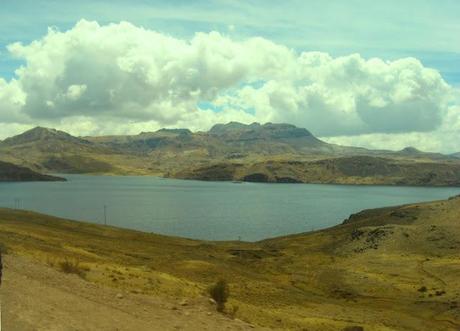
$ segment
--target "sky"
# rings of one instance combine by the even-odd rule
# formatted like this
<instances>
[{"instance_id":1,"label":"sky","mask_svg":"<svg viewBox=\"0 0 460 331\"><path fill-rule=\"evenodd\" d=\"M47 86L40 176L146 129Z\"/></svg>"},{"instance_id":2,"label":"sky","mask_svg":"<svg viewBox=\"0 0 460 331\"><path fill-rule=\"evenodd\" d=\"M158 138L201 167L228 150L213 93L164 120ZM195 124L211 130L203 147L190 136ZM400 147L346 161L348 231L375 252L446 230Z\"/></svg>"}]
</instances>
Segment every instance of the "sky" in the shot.
<instances>
[{"instance_id":1,"label":"sky","mask_svg":"<svg viewBox=\"0 0 460 331\"><path fill-rule=\"evenodd\" d=\"M284 122L307 128L318 137L333 143L396 150L411 146L427 151L450 153L460 150L460 0L407 0L403 1L331 0L327 1L287 0L282 2L267 0L162 1L144 0L80 1L0 0L0 140L38 125L61 129L75 135L131 134L167 127L185 127L194 130L208 130L213 124L231 121L252 122Z\"/></svg>"}]
</instances>

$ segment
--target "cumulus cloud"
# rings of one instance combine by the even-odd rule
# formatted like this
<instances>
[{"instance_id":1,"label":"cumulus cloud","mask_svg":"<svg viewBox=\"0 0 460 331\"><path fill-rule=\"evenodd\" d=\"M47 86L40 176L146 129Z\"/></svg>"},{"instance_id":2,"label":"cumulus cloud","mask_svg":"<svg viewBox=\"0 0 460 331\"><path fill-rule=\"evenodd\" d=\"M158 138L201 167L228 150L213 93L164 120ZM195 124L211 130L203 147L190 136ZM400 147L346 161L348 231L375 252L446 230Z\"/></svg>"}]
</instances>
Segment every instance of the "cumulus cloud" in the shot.
<instances>
[{"instance_id":1,"label":"cumulus cloud","mask_svg":"<svg viewBox=\"0 0 460 331\"><path fill-rule=\"evenodd\" d=\"M301 54L296 61L296 74L287 81L279 80L271 80L259 88L249 87L239 91L237 96L228 102L242 103L246 107L252 106L256 109L256 113L271 121L286 121L309 127L317 134L327 136L349 134L406 132L415 131L430 131L440 126L447 110L447 106L451 93L451 89L436 70L425 68L417 59L409 58L391 62L385 62L379 59L365 60L357 54L334 59L327 54L310 52Z\"/></svg>"},{"instance_id":2,"label":"cumulus cloud","mask_svg":"<svg viewBox=\"0 0 460 331\"><path fill-rule=\"evenodd\" d=\"M245 122L259 121L287 122L308 128L316 134L325 137L337 136L343 140L348 136L363 137L372 134L413 134L440 130L447 116L452 116L449 104L452 100L452 89L436 70L424 67L417 59L411 58L389 61L375 58L367 60L356 54L334 58L325 53L317 52L298 53L286 47L262 38L236 40L216 32L198 33L188 41L125 23L103 25L83 20L64 33L52 28L43 38L29 44L15 43L7 47L11 55L23 60L25 64L16 70L16 78L8 82L0 78L0 123L37 124L47 123L64 128L78 134L127 133L164 127L189 127L193 129L208 129L213 123L234 120Z\"/></svg>"},{"instance_id":3,"label":"cumulus cloud","mask_svg":"<svg viewBox=\"0 0 460 331\"><path fill-rule=\"evenodd\" d=\"M400 150L406 147L411 146L423 151L428 151L446 153L451 153L460 151L459 141L460 131L460 106L451 106L448 110L446 115L440 127L435 130L428 132L416 132L389 134L387 133L377 133L346 136L322 137L327 142L341 145L358 146L373 149L379 149Z\"/></svg>"},{"instance_id":4,"label":"cumulus cloud","mask_svg":"<svg viewBox=\"0 0 460 331\"><path fill-rule=\"evenodd\" d=\"M293 56L288 49L259 38L255 38L242 42L235 42L215 32L207 34L199 33L190 41L177 39L152 31L136 27L126 22L101 27L95 22L80 21L74 28L64 33L50 29L45 37L28 45L12 44L8 48L11 54L26 61L26 65L17 71L18 78L28 100L21 111L32 118L41 119L55 119L78 115L98 117L104 116L134 119L146 121L153 120L166 125L173 125L192 112L196 112L198 101L213 100L219 93L244 81L260 77L284 75L283 69ZM254 57L258 49L264 49L259 58Z\"/></svg>"}]
</instances>

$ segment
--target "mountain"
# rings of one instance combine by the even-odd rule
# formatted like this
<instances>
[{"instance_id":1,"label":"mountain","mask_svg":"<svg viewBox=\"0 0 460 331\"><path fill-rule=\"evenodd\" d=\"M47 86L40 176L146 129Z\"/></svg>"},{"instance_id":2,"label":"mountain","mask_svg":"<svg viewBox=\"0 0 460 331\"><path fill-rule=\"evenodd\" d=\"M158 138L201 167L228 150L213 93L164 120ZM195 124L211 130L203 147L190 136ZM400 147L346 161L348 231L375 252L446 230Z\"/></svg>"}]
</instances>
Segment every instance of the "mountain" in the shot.
<instances>
[{"instance_id":1,"label":"mountain","mask_svg":"<svg viewBox=\"0 0 460 331\"><path fill-rule=\"evenodd\" d=\"M288 124L278 124L268 123L264 124L254 123L248 125L236 122L232 122L225 124L216 124L207 132L199 132L193 133L186 129L162 129L155 132L144 132L138 135L124 136L84 137L90 141L117 150L130 153L136 153L141 155L162 156L166 153L175 157L183 153L193 156L200 157L225 158L232 159L250 157L257 155L270 155L293 154L311 155L326 154L353 154L368 153L366 149L361 148L338 146L324 142L313 136L308 130Z\"/></svg>"},{"instance_id":2,"label":"mountain","mask_svg":"<svg viewBox=\"0 0 460 331\"><path fill-rule=\"evenodd\" d=\"M0 182L5 182L5 181L9 182L18 181L65 181L65 179L63 178L41 174L24 167L17 166L13 164L5 162L0 161Z\"/></svg>"},{"instance_id":3,"label":"mountain","mask_svg":"<svg viewBox=\"0 0 460 331\"><path fill-rule=\"evenodd\" d=\"M401 154L416 155L423 153L419 150L413 147L409 146L410 147L406 147L400 151Z\"/></svg>"},{"instance_id":4,"label":"mountain","mask_svg":"<svg viewBox=\"0 0 460 331\"><path fill-rule=\"evenodd\" d=\"M37 127L23 133L0 142L0 156L1 160L27 167L40 172L79 173L110 173L115 172L120 168L129 161L123 161L126 155L120 155L104 146L96 144L82 138L75 137L65 132L47 128ZM120 172L127 171L123 167Z\"/></svg>"},{"instance_id":5,"label":"mountain","mask_svg":"<svg viewBox=\"0 0 460 331\"><path fill-rule=\"evenodd\" d=\"M77 138L65 132L47 128L37 127L13 137L6 139L0 144L4 146L22 146L39 144L41 149L50 151L61 152L70 145L77 146L81 148L91 145L91 143L80 138Z\"/></svg>"},{"instance_id":6,"label":"mountain","mask_svg":"<svg viewBox=\"0 0 460 331\"><path fill-rule=\"evenodd\" d=\"M456 153L450 155L457 158L460 158L460 152Z\"/></svg>"},{"instance_id":7,"label":"mountain","mask_svg":"<svg viewBox=\"0 0 460 331\"><path fill-rule=\"evenodd\" d=\"M329 153L334 152L333 146L322 141L313 136L308 130L288 124L279 124L267 123L263 125L256 123L246 125L234 122L226 124L218 124L212 127L208 135L216 139L222 144L230 147L234 153L247 153L270 154L293 153L309 154L310 153Z\"/></svg>"},{"instance_id":8,"label":"mountain","mask_svg":"<svg viewBox=\"0 0 460 331\"><path fill-rule=\"evenodd\" d=\"M386 151L386 152L381 151L381 154L390 155L397 157L409 157L413 159L418 159L441 160L447 160L452 159L452 155L446 155L439 153L427 152L421 151L413 147L408 146L399 151L395 152Z\"/></svg>"},{"instance_id":9,"label":"mountain","mask_svg":"<svg viewBox=\"0 0 460 331\"><path fill-rule=\"evenodd\" d=\"M207 132L192 132L187 129L163 129L153 132L143 132L137 135L88 137L75 137L61 131L39 127L0 142L0 159L43 172L153 175L167 177L206 180L225 180L271 182L415 185L460 185L458 158L437 153L422 152L410 146L400 151L375 150L330 144L319 139L306 129L283 123L253 123L248 125L236 122L225 124L216 124Z\"/></svg>"},{"instance_id":10,"label":"mountain","mask_svg":"<svg viewBox=\"0 0 460 331\"><path fill-rule=\"evenodd\" d=\"M238 141L247 140L270 139L283 139L306 137L310 139L314 143L321 142L313 136L309 131L303 128L299 128L293 125L287 124L279 124L267 123L263 125L255 122L249 125L236 122L230 122L226 124L217 124L212 127L209 132L210 135L225 136L229 140L234 140Z\"/></svg>"}]
</instances>

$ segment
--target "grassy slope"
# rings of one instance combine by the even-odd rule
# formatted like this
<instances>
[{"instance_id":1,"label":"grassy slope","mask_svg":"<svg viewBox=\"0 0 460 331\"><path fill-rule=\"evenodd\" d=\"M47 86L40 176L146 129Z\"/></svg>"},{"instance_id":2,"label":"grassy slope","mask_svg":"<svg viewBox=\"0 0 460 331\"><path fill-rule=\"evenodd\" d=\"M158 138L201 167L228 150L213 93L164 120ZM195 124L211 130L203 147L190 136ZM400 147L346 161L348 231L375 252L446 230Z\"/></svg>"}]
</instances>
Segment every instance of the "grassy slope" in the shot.
<instances>
[{"instance_id":1,"label":"grassy slope","mask_svg":"<svg viewBox=\"0 0 460 331\"><path fill-rule=\"evenodd\" d=\"M228 161L215 162L197 167L185 168L175 173L170 177L204 180L235 180L269 182L293 182L316 183L354 184L410 185L433 186L460 186L460 162L454 161L448 161L440 162L427 159L390 158L364 156L357 156L345 157L308 159L293 155L287 156L260 158L258 160Z\"/></svg>"},{"instance_id":2,"label":"grassy slope","mask_svg":"<svg viewBox=\"0 0 460 331\"><path fill-rule=\"evenodd\" d=\"M0 161L0 182L21 181L65 181L65 179L53 176L41 174L34 171L28 168L15 165L11 163L5 162Z\"/></svg>"},{"instance_id":3,"label":"grassy slope","mask_svg":"<svg viewBox=\"0 0 460 331\"><path fill-rule=\"evenodd\" d=\"M351 325L362 325L367 330L457 330L460 326L460 218L460 197L452 200L367 211L354 216L347 224L320 231L267 240L256 243L194 241L64 220L29 212L0 209L0 242L17 254L28 255L51 265L66 258L78 260L88 269L87 280L106 286L115 287L130 291L172 297L195 297L203 294L207 286L219 278L227 278L231 286L232 298L228 306L239 305L238 317L258 324L276 328L291 329L337 330Z\"/></svg>"}]
</instances>

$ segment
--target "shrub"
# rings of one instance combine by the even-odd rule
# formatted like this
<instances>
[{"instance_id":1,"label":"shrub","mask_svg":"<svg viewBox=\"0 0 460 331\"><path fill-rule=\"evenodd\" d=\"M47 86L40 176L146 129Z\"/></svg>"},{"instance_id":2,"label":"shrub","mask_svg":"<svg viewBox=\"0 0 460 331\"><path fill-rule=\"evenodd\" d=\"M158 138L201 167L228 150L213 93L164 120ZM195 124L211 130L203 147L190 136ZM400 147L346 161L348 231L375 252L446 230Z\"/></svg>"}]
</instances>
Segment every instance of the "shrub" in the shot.
<instances>
[{"instance_id":1,"label":"shrub","mask_svg":"<svg viewBox=\"0 0 460 331\"><path fill-rule=\"evenodd\" d=\"M69 274L75 274L83 278L85 278L86 273L85 272L84 268L79 265L81 264L77 261L72 261L67 259L58 263L59 267L62 272Z\"/></svg>"},{"instance_id":2,"label":"shrub","mask_svg":"<svg viewBox=\"0 0 460 331\"><path fill-rule=\"evenodd\" d=\"M217 306L217 311L222 313L225 309L225 304L227 301L230 293L228 285L226 281L224 280L220 280L217 282L209 288L209 293L212 299L216 302Z\"/></svg>"},{"instance_id":3,"label":"shrub","mask_svg":"<svg viewBox=\"0 0 460 331\"><path fill-rule=\"evenodd\" d=\"M423 286L419 288L418 291L423 293L424 292L428 291L427 290L426 286Z\"/></svg>"}]
</instances>

